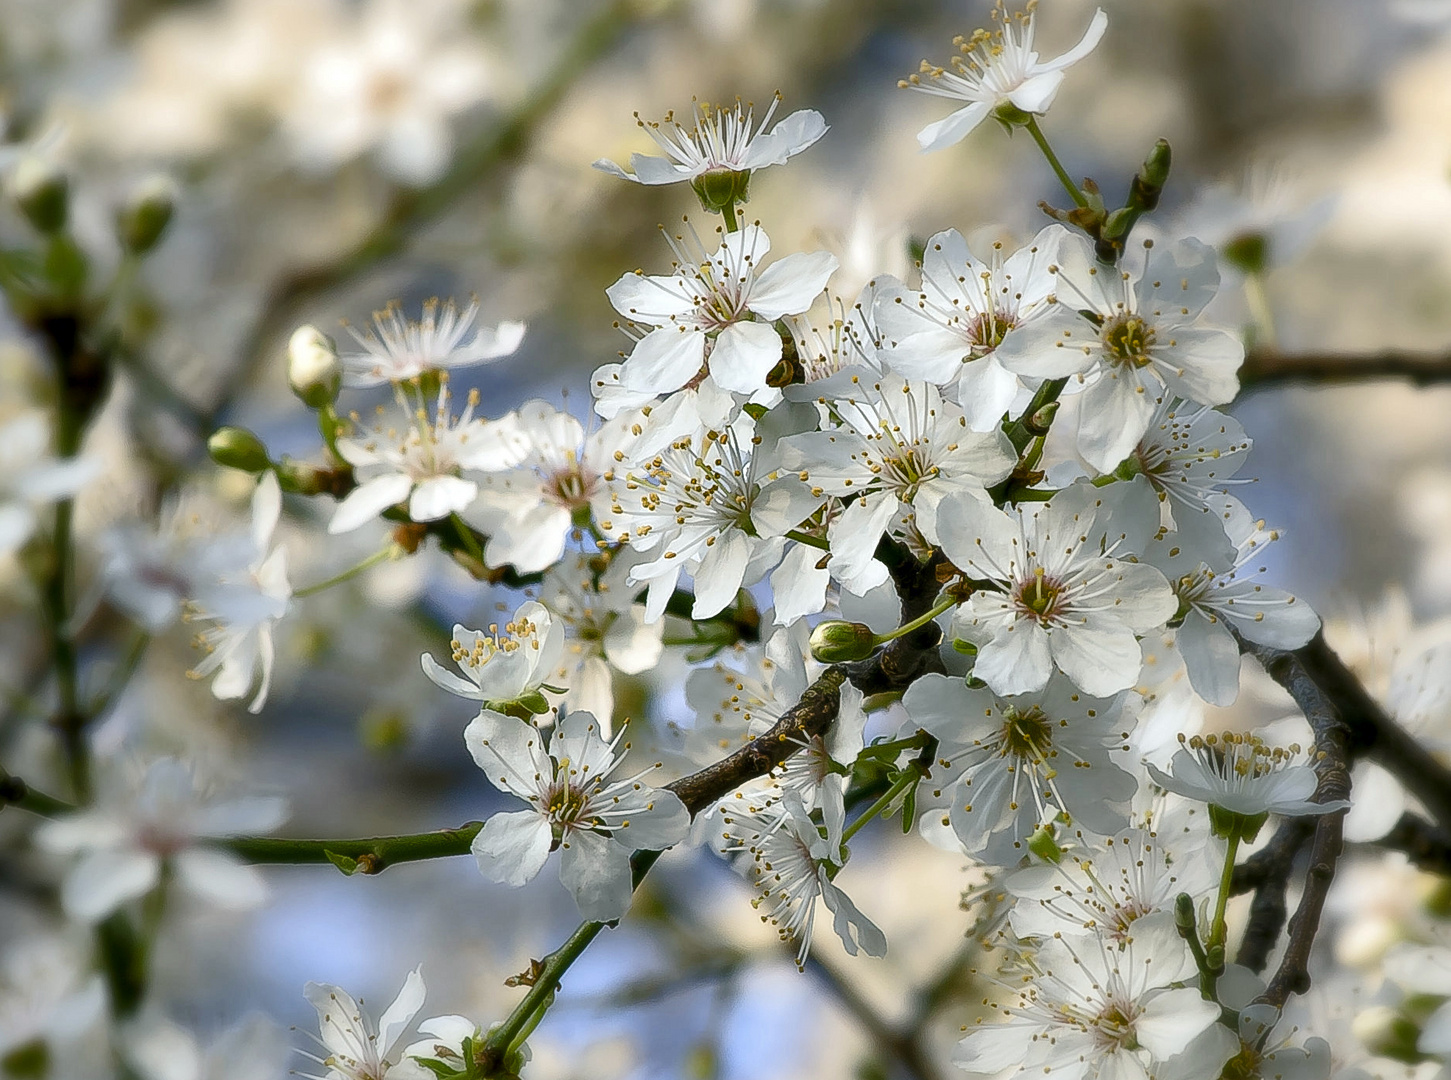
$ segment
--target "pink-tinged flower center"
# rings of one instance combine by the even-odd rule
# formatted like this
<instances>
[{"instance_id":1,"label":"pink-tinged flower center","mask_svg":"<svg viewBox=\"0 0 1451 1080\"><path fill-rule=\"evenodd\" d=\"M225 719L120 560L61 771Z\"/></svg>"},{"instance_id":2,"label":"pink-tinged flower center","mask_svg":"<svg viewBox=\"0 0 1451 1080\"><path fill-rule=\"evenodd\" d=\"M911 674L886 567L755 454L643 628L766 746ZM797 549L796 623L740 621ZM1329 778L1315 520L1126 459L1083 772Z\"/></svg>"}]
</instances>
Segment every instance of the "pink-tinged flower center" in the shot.
<instances>
[{"instance_id":1,"label":"pink-tinged flower center","mask_svg":"<svg viewBox=\"0 0 1451 1080\"><path fill-rule=\"evenodd\" d=\"M1101 330L1101 340L1110 363L1116 366L1146 367L1152 362L1150 351L1155 343L1156 335L1155 330L1138 315L1120 314L1106 320Z\"/></svg>"},{"instance_id":2,"label":"pink-tinged flower center","mask_svg":"<svg viewBox=\"0 0 1451 1080\"><path fill-rule=\"evenodd\" d=\"M577 460L549 475L544 486L544 491L547 498L565 508L573 510L586 506L598 489L599 477L594 472L585 470Z\"/></svg>"},{"instance_id":3,"label":"pink-tinged flower center","mask_svg":"<svg viewBox=\"0 0 1451 1080\"><path fill-rule=\"evenodd\" d=\"M1140 1011L1135 1001L1110 998L1094 1020L1092 1031L1095 1043L1107 1053L1123 1049L1136 1049L1138 1044L1133 1027Z\"/></svg>"},{"instance_id":4,"label":"pink-tinged flower center","mask_svg":"<svg viewBox=\"0 0 1451 1080\"><path fill-rule=\"evenodd\" d=\"M1018 319L1010 311L994 310L975 316L968 325L967 336L975 347L975 353L984 354L997 348L1002 342L1009 331L1018 325Z\"/></svg>"}]
</instances>

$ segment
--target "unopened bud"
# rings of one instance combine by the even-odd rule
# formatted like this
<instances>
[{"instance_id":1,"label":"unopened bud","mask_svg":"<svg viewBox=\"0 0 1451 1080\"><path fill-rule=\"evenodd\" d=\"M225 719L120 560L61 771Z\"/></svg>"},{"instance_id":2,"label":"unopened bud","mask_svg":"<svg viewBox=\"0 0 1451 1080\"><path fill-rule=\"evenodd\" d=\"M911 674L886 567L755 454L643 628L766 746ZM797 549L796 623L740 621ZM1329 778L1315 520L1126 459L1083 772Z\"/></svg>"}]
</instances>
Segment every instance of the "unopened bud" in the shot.
<instances>
[{"instance_id":1,"label":"unopened bud","mask_svg":"<svg viewBox=\"0 0 1451 1080\"><path fill-rule=\"evenodd\" d=\"M288 346L288 379L293 392L310 408L318 409L335 401L341 385L341 369L333 341L312 325L304 325L293 331Z\"/></svg>"},{"instance_id":2,"label":"unopened bud","mask_svg":"<svg viewBox=\"0 0 1451 1080\"><path fill-rule=\"evenodd\" d=\"M1170 145L1167 140L1159 139L1145 160L1138 174L1144 184L1154 189L1161 191L1167 182L1170 172L1172 160L1172 153ZM1145 209L1153 209L1153 206L1145 206Z\"/></svg>"},{"instance_id":3,"label":"unopened bud","mask_svg":"<svg viewBox=\"0 0 1451 1080\"><path fill-rule=\"evenodd\" d=\"M1032 413L1025 422L1025 426L1031 435L1047 435L1060 407L1060 402L1055 400L1046 403Z\"/></svg>"},{"instance_id":4,"label":"unopened bud","mask_svg":"<svg viewBox=\"0 0 1451 1080\"><path fill-rule=\"evenodd\" d=\"M1183 936L1196 932L1196 916L1193 899L1190 894L1181 892L1176 897L1174 907L1175 926Z\"/></svg>"},{"instance_id":5,"label":"unopened bud","mask_svg":"<svg viewBox=\"0 0 1451 1080\"><path fill-rule=\"evenodd\" d=\"M10 194L29 222L40 232L50 234L59 231L66 223L68 211L68 178L52 163L36 155L27 155L17 163L10 177Z\"/></svg>"},{"instance_id":6,"label":"unopened bud","mask_svg":"<svg viewBox=\"0 0 1451 1080\"><path fill-rule=\"evenodd\" d=\"M861 660L871 655L876 645L876 636L870 628L864 624L839 620L831 620L817 624L810 637L810 649L814 658L821 663L835 663Z\"/></svg>"},{"instance_id":7,"label":"unopened bud","mask_svg":"<svg viewBox=\"0 0 1451 1080\"><path fill-rule=\"evenodd\" d=\"M269 468L271 464L266 447L255 434L243 428L230 426L218 429L208 440L208 450L213 460L220 465L251 473L259 473Z\"/></svg>"},{"instance_id":8,"label":"unopened bud","mask_svg":"<svg viewBox=\"0 0 1451 1080\"><path fill-rule=\"evenodd\" d=\"M751 172L722 169L712 169L703 173L692 181L691 185L702 205L708 212L716 213L730 210L735 204L748 201Z\"/></svg>"},{"instance_id":9,"label":"unopened bud","mask_svg":"<svg viewBox=\"0 0 1451 1080\"><path fill-rule=\"evenodd\" d=\"M1220 252L1225 260L1247 275L1256 275L1264 272L1268 266L1270 251L1269 238L1262 232L1247 232L1234 237L1223 245Z\"/></svg>"},{"instance_id":10,"label":"unopened bud","mask_svg":"<svg viewBox=\"0 0 1451 1080\"><path fill-rule=\"evenodd\" d=\"M177 194L176 183L165 174L155 174L141 182L133 191L129 200L118 216L117 233L123 248L130 254L138 256L146 254L156 246L165 232L173 216Z\"/></svg>"}]
</instances>

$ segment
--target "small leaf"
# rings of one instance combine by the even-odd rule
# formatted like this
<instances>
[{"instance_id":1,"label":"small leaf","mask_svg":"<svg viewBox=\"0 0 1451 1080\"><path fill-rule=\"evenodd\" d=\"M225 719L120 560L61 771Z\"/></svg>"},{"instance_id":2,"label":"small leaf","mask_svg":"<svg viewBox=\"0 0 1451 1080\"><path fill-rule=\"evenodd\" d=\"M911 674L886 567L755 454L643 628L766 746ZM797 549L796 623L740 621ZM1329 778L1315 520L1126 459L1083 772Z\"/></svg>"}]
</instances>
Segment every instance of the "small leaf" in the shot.
<instances>
[{"instance_id":1,"label":"small leaf","mask_svg":"<svg viewBox=\"0 0 1451 1080\"><path fill-rule=\"evenodd\" d=\"M326 850L323 852L328 860L340 870L345 876L352 876L358 869L358 861L345 855Z\"/></svg>"}]
</instances>

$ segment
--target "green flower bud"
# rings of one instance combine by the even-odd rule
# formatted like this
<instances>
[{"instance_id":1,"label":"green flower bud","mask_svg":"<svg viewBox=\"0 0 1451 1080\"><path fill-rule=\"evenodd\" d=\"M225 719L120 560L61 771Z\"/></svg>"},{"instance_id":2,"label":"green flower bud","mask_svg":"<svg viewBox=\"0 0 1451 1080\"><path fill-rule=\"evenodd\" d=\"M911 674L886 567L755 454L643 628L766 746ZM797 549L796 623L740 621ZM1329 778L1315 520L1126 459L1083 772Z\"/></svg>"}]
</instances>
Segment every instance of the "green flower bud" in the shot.
<instances>
[{"instance_id":1,"label":"green flower bud","mask_svg":"<svg viewBox=\"0 0 1451 1080\"><path fill-rule=\"evenodd\" d=\"M57 232L65 225L68 214L68 178L52 163L34 155L27 155L18 162L10 177L10 194L29 222L40 232L50 234Z\"/></svg>"},{"instance_id":2,"label":"green flower bud","mask_svg":"<svg viewBox=\"0 0 1451 1080\"><path fill-rule=\"evenodd\" d=\"M1236 837L1246 842L1253 842L1268 818L1267 812L1251 815L1242 814L1214 804L1209 804L1209 812L1212 832L1217 836L1229 839Z\"/></svg>"},{"instance_id":3,"label":"green flower bud","mask_svg":"<svg viewBox=\"0 0 1451 1080\"><path fill-rule=\"evenodd\" d=\"M1196 932L1196 915L1193 898L1187 893L1180 893L1176 896L1174 910L1175 924L1181 935L1187 936L1188 934Z\"/></svg>"},{"instance_id":4,"label":"green flower bud","mask_svg":"<svg viewBox=\"0 0 1451 1080\"><path fill-rule=\"evenodd\" d=\"M817 625L810 636L810 649L814 658L823 663L834 663L860 660L870 656L876 645L876 634L865 624L830 619Z\"/></svg>"},{"instance_id":5,"label":"green flower bud","mask_svg":"<svg viewBox=\"0 0 1451 1080\"><path fill-rule=\"evenodd\" d=\"M1220 253L1227 261L1247 275L1261 274L1267 269L1269 257L1269 239L1265 234L1257 232L1243 233L1231 239L1224 244Z\"/></svg>"},{"instance_id":6,"label":"green flower bud","mask_svg":"<svg viewBox=\"0 0 1451 1080\"><path fill-rule=\"evenodd\" d=\"M1029 433L1036 436L1048 433L1060 407L1060 402L1055 400L1046 403L1029 416L1025 422L1025 426Z\"/></svg>"},{"instance_id":7,"label":"green flower bud","mask_svg":"<svg viewBox=\"0 0 1451 1080\"><path fill-rule=\"evenodd\" d=\"M208 440L208 449L211 457L219 465L251 473L259 473L269 468L271 463L266 447L255 434L243 428L230 426L218 429Z\"/></svg>"},{"instance_id":8,"label":"green flower bud","mask_svg":"<svg viewBox=\"0 0 1451 1080\"><path fill-rule=\"evenodd\" d=\"M288 341L288 379L293 392L310 408L319 409L335 401L341 385L341 368L333 342L314 326L305 325L296 329Z\"/></svg>"},{"instance_id":9,"label":"green flower bud","mask_svg":"<svg viewBox=\"0 0 1451 1080\"><path fill-rule=\"evenodd\" d=\"M51 1057L48 1045L44 1038L38 1037L16 1047L0 1057L0 1077L13 1078L17 1080L42 1080L50 1075Z\"/></svg>"},{"instance_id":10,"label":"green flower bud","mask_svg":"<svg viewBox=\"0 0 1451 1080\"><path fill-rule=\"evenodd\" d=\"M143 181L133 192L128 203L118 215L117 234L124 249L130 254L138 256L146 254L156 246L165 232L173 216L177 192L176 184L170 177L157 173Z\"/></svg>"},{"instance_id":11,"label":"green flower bud","mask_svg":"<svg viewBox=\"0 0 1451 1080\"><path fill-rule=\"evenodd\" d=\"M727 211L736 204L748 201L751 171L737 171L725 169L712 169L695 178L691 185L702 205L708 212L715 213Z\"/></svg>"}]
</instances>

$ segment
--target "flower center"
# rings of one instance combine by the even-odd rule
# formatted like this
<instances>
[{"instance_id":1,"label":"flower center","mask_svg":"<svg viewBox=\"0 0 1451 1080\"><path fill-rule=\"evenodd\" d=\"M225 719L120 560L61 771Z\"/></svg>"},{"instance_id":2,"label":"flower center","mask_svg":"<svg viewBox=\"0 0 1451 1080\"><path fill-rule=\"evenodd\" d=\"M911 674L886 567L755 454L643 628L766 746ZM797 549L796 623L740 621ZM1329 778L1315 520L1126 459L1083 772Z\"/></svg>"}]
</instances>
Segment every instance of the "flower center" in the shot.
<instances>
[{"instance_id":1,"label":"flower center","mask_svg":"<svg viewBox=\"0 0 1451 1080\"><path fill-rule=\"evenodd\" d=\"M1003 709L1003 733L1001 754L1022 760L1041 761L1046 757L1052 742L1052 721L1037 706L1021 711L1010 706Z\"/></svg>"},{"instance_id":2,"label":"flower center","mask_svg":"<svg viewBox=\"0 0 1451 1080\"><path fill-rule=\"evenodd\" d=\"M561 506L573 510L588 505L590 498L594 493L598 485L598 477L592 473L586 474L579 463L575 461L552 474L545 485L545 493L547 497Z\"/></svg>"},{"instance_id":3,"label":"flower center","mask_svg":"<svg viewBox=\"0 0 1451 1080\"><path fill-rule=\"evenodd\" d=\"M995 310L975 316L968 327L967 334L968 338L975 347L975 352L980 355L990 352L1001 344L1009 331L1018 325L1018 319L1007 311Z\"/></svg>"},{"instance_id":4,"label":"flower center","mask_svg":"<svg viewBox=\"0 0 1451 1080\"><path fill-rule=\"evenodd\" d=\"M1117 315L1106 321L1101 332L1102 343L1111 363L1117 366L1145 367L1153 361L1149 351L1155 343L1156 333L1139 315Z\"/></svg>"},{"instance_id":5,"label":"flower center","mask_svg":"<svg viewBox=\"0 0 1451 1080\"><path fill-rule=\"evenodd\" d=\"M567 827L590 826L593 822L581 820L589 801L589 792L585 787L571 783L568 778L570 763L566 758L558 762L555 783L548 795L545 808L552 823L557 826Z\"/></svg>"},{"instance_id":6,"label":"flower center","mask_svg":"<svg viewBox=\"0 0 1451 1080\"><path fill-rule=\"evenodd\" d=\"M1095 1042L1103 1049L1110 1052L1122 1049L1133 1049L1138 1046L1133 1027L1139 1011L1133 1002L1109 1000L1094 1021Z\"/></svg>"},{"instance_id":7,"label":"flower center","mask_svg":"<svg viewBox=\"0 0 1451 1080\"><path fill-rule=\"evenodd\" d=\"M1013 597L1020 614L1034 619L1042 625L1048 625L1062 609L1065 589L1057 579L1048 576L1043 567L1035 567L1032 578L1018 583Z\"/></svg>"}]
</instances>

